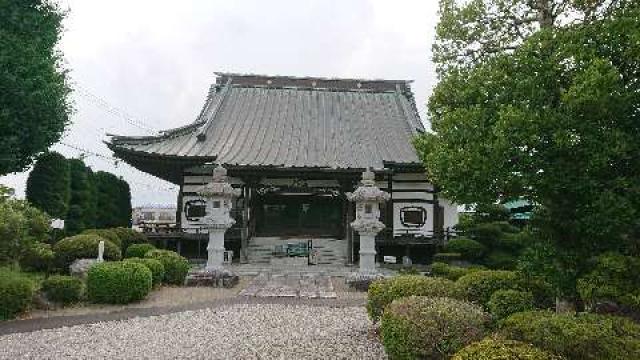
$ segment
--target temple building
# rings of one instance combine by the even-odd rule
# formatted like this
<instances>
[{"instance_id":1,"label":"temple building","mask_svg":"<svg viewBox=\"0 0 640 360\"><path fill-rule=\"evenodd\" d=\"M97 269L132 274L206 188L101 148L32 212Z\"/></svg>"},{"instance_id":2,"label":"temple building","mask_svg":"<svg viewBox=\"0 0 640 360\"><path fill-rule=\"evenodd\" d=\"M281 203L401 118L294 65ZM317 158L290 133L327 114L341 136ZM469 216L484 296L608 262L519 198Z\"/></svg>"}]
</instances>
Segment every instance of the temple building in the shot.
<instances>
[{"instance_id":1,"label":"temple building","mask_svg":"<svg viewBox=\"0 0 640 360\"><path fill-rule=\"evenodd\" d=\"M324 251L319 258L321 263L357 263L358 236L349 226L354 216L353 206L345 196L358 185L364 170L371 169L375 174L376 186L390 194L390 200L381 205L381 219L386 228L375 239L379 255L409 256L419 262L433 251L434 246L442 242L458 219L457 206L441 197L430 182L412 144L412 138L425 131L418 114L409 81L270 76L217 73L216 80L197 119L192 124L162 132L156 136L112 136L107 144L117 157L138 169L181 186L177 201L177 232L173 234L172 244L188 256L198 257L206 243L201 219L206 215L205 203L196 190L212 181L213 166L221 165L226 168L232 185L242 191L234 201L232 215L237 223L226 233L225 248L234 250L234 258L242 262L268 262L274 247L291 241L311 239Z\"/></svg>"}]
</instances>

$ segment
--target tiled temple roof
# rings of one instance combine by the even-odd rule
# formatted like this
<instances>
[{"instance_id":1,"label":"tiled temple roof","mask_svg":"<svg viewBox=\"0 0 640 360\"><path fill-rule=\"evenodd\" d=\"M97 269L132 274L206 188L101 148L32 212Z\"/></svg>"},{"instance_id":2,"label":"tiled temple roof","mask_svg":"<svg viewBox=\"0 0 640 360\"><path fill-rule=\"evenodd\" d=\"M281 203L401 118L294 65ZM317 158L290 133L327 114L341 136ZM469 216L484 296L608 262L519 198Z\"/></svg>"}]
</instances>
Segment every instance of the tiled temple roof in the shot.
<instances>
[{"instance_id":1,"label":"tiled temple roof","mask_svg":"<svg viewBox=\"0 0 640 360\"><path fill-rule=\"evenodd\" d=\"M229 166L347 169L384 168L383 162L411 164L420 162L411 142L413 136L424 130L417 113L408 81L306 78L218 73L216 83L211 89L201 113L195 123L179 128L165 131L158 136L139 137L113 136L108 144L115 154L129 162L127 153L141 156L180 158L214 162Z\"/></svg>"}]
</instances>

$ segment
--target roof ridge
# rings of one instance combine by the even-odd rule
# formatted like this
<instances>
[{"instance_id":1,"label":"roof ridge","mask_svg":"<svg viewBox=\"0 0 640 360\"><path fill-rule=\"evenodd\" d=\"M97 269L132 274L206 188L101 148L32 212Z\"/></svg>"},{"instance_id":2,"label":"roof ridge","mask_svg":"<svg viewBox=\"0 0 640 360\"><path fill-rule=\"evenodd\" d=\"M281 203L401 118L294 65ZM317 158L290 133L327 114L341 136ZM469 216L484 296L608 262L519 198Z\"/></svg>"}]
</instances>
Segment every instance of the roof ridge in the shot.
<instances>
[{"instance_id":1,"label":"roof ridge","mask_svg":"<svg viewBox=\"0 0 640 360\"><path fill-rule=\"evenodd\" d=\"M219 77L245 77L268 78L288 79L295 80L310 80L333 81L350 81L373 82L400 83L404 83L409 84L414 82L414 80L372 78L366 79L368 78L333 77L311 76L276 75L249 73L218 72L214 72L215 75Z\"/></svg>"}]
</instances>

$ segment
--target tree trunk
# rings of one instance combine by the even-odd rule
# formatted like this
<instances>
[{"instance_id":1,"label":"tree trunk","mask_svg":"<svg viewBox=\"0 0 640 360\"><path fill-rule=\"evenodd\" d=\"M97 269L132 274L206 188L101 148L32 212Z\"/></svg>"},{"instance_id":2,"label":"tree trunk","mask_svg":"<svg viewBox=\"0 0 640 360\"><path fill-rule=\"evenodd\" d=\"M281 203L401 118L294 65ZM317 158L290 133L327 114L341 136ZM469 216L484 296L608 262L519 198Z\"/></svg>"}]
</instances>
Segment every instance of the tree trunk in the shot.
<instances>
[{"instance_id":1,"label":"tree trunk","mask_svg":"<svg viewBox=\"0 0 640 360\"><path fill-rule=\"evenodd\" d=\"M541 29L547 29L553 27L554 19L552 11L552 0L535 0L535 8L537 12L537 16L539 24Z\"/></svg>"}]
</instances>

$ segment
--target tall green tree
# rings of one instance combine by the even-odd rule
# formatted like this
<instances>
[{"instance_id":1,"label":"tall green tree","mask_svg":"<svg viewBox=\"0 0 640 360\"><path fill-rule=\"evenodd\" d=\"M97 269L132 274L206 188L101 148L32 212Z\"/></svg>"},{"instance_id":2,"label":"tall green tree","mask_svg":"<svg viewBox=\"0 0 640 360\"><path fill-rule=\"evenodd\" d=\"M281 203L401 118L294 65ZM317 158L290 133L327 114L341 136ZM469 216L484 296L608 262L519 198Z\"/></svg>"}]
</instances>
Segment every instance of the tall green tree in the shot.
<instances>
[{"instance_id":1,"label":"tall green tree","mask_svg":"<svg viewBox=\"0 0 640 360\"><path fill-rule=\"evenodd\" d=\"M97 209L96 214L96 228L126 227L130 227L131 207L131 198L128 184L123 180L112 174L107 172L100 171L94 174L95 181Z\"/></svg>"},{"instance_id":2,"label":"tall green tree","mask_svg":"<svg viewBox=\"0 0 640 360\"><path fill-rule=\"evenodd\" d=\"M63 14L53 1L41 0L0 0L0 175L23 170L31 164L37 156L59 140L68 121L71 110L67 72L63 66L62 55L56 47L61 35Z\"/></svg>"},{"instance_id":3,"label":"tall green tree","mask_svg":"<svg viewBox=\"0 0 640 360\"><path fill-rule=\"evenodd\" d=\"M552 11L552 22L539 18L523 24L512 20L513 32L523 32L522 37L508 44L490 31L503 19L512 18L511 10L505 8L506 1L477 1L455 6L452 1L442 1L442 22L438 30L439 46L449 41L457 43L450 52L436 47L441 79L428 104L434 131L417 139L416 144L429 173L449 197L461 203L479 203L522 198L539 205L536 224L542 236L553 244L554 268L569 276L563 276L564 293L569 295L575 291L575 278L586 271L588 258L607 250L626 251L631 232L639 227L640 203L640 31L640 5L636 2L610 1L511 1L524 9L535 4L555 4L551 9L565 9L566 22ZM483 19L487 12L477 10L481 3L492 9L494 16ZM496 39L496 46L483 48L491 39ZM579 8L592 9L588 11L570 13Z\"/></svg>"},{"instance_id":4,"label":"tall green tree","mask_svg":"<svg viewBox=\"0 0 640 360\"><path fill-rule=\"evenodd\" d=\"M576 24L586 24L596 22L609 17L616 11L634 2L629 0L464 0L440 0L440 19L436 29L436 41L433 47L434 60L441 75L458 68L468 68L484 62L490 58L514 51L537 31L571 27Z\"/></svg>"},{"instance_id":5,"label":"tall green tree","mask_svg":"<svg viewBox=\"0 0 640 360\"><path fill-rule=\"evenodd\" d=\"M29 175L27 180L26 195L27 200L35 207L44 211L53 218L65 219L69 208L69 203L71 191L71 181L69 164L66 158L57 152L49 152L40 156Z\"/></svg>"},{"instance_id":6,"label":"tall green tree","mask_svg":"<svg viewBox=\"0 0 640 360\"><path fill-rule=\"evenodd\" d=\"M96 209L95 200L95 190L92 183L93 179L91 169L87 167L81 159L68 159L70 169L71 181L71 192L68 215L67 214L65 226L66 233L71 235L79 233L86 229L95 228L95 213Z\"/></svg>"},{"instance_id":7,"label":"tall green tree","mask_svg":"<svg viewBox=\"0 0 640 360\"><path fill-rule=\"evenodd\" d=\"M8 188L0 186L0 263L5 262L14 262L19 259L25 249L31 244L36 241L45 241L48 237L50 219L45 213L33 207L26 201L13 198L12 193Z\"/></svg>"}]
</instances>

